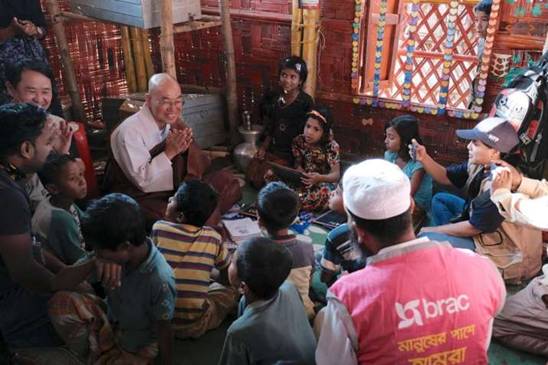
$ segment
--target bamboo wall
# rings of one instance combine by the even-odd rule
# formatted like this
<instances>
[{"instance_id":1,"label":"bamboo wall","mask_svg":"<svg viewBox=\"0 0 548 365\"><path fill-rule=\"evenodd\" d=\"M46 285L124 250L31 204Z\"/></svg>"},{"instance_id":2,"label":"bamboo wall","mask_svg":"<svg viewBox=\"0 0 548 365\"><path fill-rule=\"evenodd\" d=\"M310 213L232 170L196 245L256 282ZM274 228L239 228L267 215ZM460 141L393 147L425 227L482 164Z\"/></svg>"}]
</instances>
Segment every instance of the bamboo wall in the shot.
<instances>
[{"instance_id":1,"label":"bamboo wall","mask_svg":"<svg viewBox=\"0 0 548 365\"><path fill-rule=\"evenodd\" d=\"M359 155L380 156L384 150L383 139L383 126L386 121L402 112L353 104L350 78L352 57L351 37L355 2L350 0L320 0L322 19L323 46L320 53L317 100L332 107L336 123L335 136L345 152ZM277 61L290 54L291 0L232 0L231 3L239 99L242 110L250 110L254 119L258 119L258 104L265 90L277 84ZM182 83L221 87L224 83L222 40L219 27L186 33L175 34L175 43L178 80ZM532 3L520 0L505 0L503 4L500 29L495 40L495 52L505 53L525 52L529 48L542 48L548 22L548 12L542 3L542 16L531 16ZM458 161L466 157L465 145L456 141L454 133L455 129L472 127L476 122L440 116L418 114L421 123L421 132L429 149L437 158L446 163ZM159 29L150 31L153 61L157 70L161 64L158 42ZM500 87L501 80L489 76L486 105L490 103ZM214 0L202 0L203 11L207 14L218 14L218 2ZM110 55L119 62L118 67L123 67L118 51ZM515 13L516 7L524 5L525 15ZM119 74L116 67L110 73ZM98 29L98 33L105 35L104 30ZM98 42L99 47L105 42Z\"/></svg>"},{"instance_id":2,"label":"bamboo wall","mask_svg":"<svg viewBox=\"0 0 548 365\"><path fill-rule=\"evenodd\" d=\"M69 45L69 52L74 64L77 81L87 122L101 122L101 99L106 96L113 96L127 93L127 83L124 71L124 61L122 49L120 28L114 25L100 22L66 22L65 27L67 40ZM49 58L60 92L62 103L70 106L70 101L63 87L63 75L61 71L62 66L59 52L52 31L49 30L43 43L47 50ZM62 10L69 10L65 0L60 0L59 3Z\"/></svg>"},{"instance_id":3,"label":"bamboo wall","mask_svg":"<svg viewBox=\"0 0 548 365\"><path fill-rule=\"evenodd\" d=\"M354 1L327 0L322 2L322 27L325 47L320 51L317 101L333 108L335 123L335 136L345 152L362 156L380 156L384 149L384 122L400 113L392 110L378 109L353 104L350 83L352 49L351 38L354 15ZM233 0L231 4L238 79L238 92L242 109L251 110L254 119L258 119L258 105L265 90L276 85L278 61L290 53L290 33L291 27L290 2L281 0ZM178 77L180 82L211 86L223 86L222 61L219 57L222 51L220 34L216 29L183 34L176 34L175 39ZM418 115L422 123L422 133L432 152L445 162L459 161L463 157L464 145L455 143L454 129L470 127L475 122L425 115ZM204 9L216 9L216 0L202 0ZM153 37L153 58L158 64L159 56L157 43Z\"/></svg>"}]
</instances>

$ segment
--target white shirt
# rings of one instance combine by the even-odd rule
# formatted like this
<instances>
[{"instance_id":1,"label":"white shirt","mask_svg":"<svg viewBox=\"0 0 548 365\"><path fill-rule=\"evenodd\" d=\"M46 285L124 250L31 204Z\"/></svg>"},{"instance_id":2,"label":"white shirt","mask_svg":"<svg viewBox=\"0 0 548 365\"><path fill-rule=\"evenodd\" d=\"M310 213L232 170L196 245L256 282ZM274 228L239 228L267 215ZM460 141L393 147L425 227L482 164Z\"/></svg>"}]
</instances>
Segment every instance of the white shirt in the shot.
<instances>
[{"instance_id":1,"label":"white shirt","mask_svg":"<svg viewBox=\"0 0 548 365\"><path fill-rule=\"evenodd\" d=\"M24 182L24 188L29 197L31 213L35 213L34 212L41 201L46 199L48 195L47 191L41 182L37 173L33 173L29 179Z\"/></svg>"},{"instance_id":2,"label":"white shirt","mask_svg":"<svg viewBox=\"0 0 548 365\"><path fill-rule=\"evenodd\" d=\"M530 226L544 230L548 230L548 182L545 180L536 180L523 177L520 185L516 193L512 193L507 189L498 189L491 195L491 199L495 204L503 217L511 222Z\"/></svg>"},{"instance_id":3,"label":"white shirt","mask_svg":"<svg viewBox=\"0 0 548 365\"><path fill-rule=\"evenodd\" d=\"M164 140L168 135L170 128L169 124L162 130L159 129L150 110L146 104L145 104L140 111L131 116L121 123L114 131L111 136L111 146L113 155L116 161L129 180L137 187L145 193L173 190L173 173L171 161L163 151L152 159L149 151Z\"/></svg>"}]
</instances>

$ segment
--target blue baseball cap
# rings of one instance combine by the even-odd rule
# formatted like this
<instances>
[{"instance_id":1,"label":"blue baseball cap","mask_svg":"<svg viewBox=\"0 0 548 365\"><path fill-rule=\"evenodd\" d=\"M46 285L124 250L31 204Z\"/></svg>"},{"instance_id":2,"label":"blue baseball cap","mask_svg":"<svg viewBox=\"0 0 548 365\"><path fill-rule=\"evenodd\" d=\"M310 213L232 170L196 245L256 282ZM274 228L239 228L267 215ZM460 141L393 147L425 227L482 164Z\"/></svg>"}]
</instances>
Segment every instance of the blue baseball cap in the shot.
<instances>
[{"instance_id":1,"label":"blue baseball cap","mask_svg":"<svg viewBox=\"0 0 548 365\"><path fill-rule=\"evenodd\" d=\"M480 140L486 145L503 153L508 153L519 143L519 139L517 133L511 123L505 119L496 117L489 117L480 122L472 129L460 129L456 131L456 135L462 139L471 140Z\"/></svg>"}]
</instances>

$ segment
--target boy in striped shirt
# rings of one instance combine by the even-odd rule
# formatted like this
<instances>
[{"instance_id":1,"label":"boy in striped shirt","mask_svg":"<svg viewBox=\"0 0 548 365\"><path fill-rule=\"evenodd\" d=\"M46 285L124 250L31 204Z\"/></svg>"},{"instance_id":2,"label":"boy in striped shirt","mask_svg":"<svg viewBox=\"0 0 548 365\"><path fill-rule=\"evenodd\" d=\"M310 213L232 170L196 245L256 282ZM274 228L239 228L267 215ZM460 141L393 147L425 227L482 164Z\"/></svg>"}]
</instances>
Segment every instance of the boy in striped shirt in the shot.
<instances>
[{"instance_id":1,"label":"boy in striped shirt","mask_svg":"<svg viewBox=\"0 0 548 365\"><path fill-rule=\"evenodd\" d=\"M238 294L228 283L227 269L230 263L227 249L223 246L220 234L212 228L204 225L217 205L218 195L210 185L197 180L190 180L182 183L174 196L170 198L165 215L166 219L155 223L152 230L152 239L162 253L173 270L176 282L177 296L173 326L176 338L198 338L207 331L218 327L229 313L235 308ZM211 272L214 267L221 271L217 282L212 282Z\"/></svg>"}]
</instances>

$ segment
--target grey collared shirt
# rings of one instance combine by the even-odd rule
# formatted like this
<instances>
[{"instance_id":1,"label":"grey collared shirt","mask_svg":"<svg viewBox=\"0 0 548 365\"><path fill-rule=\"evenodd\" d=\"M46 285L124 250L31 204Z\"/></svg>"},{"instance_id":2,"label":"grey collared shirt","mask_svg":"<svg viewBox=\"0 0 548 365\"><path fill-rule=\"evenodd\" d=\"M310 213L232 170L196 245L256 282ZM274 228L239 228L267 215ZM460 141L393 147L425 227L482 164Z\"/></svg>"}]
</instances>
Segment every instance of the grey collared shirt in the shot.
<instances>
[{"instance_id":1,"label":"grey collared shirt","mask_svg":"<svg viewBox=\"0 0 548 365\"><path fill-rule=\"evenodd\" d=\"M169 321L173 318L176 295L175 282L171 268L163 256L151 242L147 240L150 251L146 260L136 269L126 272L122 279L122 286L107 293L107 298L109 306L109 316L119 331L119 343L127 351L134 352L156 341L156 334L154 330L155 321L165 320Z\"/></svg>"}]
</instances>

